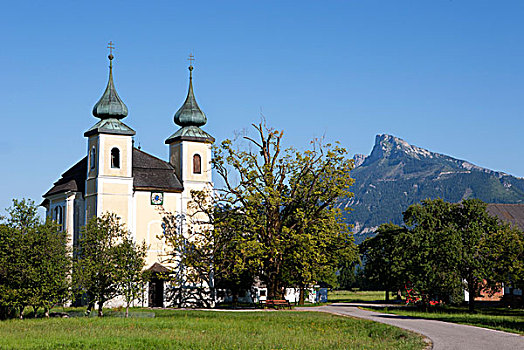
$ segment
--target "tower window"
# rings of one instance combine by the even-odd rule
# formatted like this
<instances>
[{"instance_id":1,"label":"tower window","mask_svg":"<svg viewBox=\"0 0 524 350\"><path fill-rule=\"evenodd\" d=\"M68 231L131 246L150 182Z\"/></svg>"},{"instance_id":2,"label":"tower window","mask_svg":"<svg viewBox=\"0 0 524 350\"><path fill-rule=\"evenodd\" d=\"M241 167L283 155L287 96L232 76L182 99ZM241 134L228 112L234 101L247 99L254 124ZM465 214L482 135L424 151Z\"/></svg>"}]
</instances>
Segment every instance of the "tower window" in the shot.
<instances>
[{"instance_id":1,"label":"tower window","mask_svg":"<svg viewBox=\"0 0 524 350\"><path fill-rule=\"evenodd\" d=\"M199 154L195 154L193 157L193 173L196 174L201 174L201 157Z\"/></svg>"},{"instance_id":2,"label":"tower window","mask_svg":"<svg viewBox=\"0 0 524 350\"><path fill-rule=\"evenodd\" d=\"M120 168L120 153L119 149L115 147L111 151L111 168Z\"/></svg>"},{"instance_id":3,"label":"tower window","mask_svg":"<svg viewBox=\"0 0 524 350\"><path fill-rule=\"evenodd\" d=\"M90 169L94 169L95 168L96 160L96 150L94 146L91 150L90 155Z\"/></svg>"}]
</instances>

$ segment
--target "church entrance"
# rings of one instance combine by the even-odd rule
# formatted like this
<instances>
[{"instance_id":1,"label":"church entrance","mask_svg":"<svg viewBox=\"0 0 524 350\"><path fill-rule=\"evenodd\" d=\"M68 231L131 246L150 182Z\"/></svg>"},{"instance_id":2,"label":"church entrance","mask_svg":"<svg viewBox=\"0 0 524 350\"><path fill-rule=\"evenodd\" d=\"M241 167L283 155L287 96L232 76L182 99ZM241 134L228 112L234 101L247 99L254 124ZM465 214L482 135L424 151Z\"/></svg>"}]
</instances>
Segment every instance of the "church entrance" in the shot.
<instances>
[{"instance_id":1,"label":"church entrance","mask_svg":"<svg viewBox=\"0 0 524 350\"><path fill-rule=\"evenodd\" d=\"M168 278L171 272L168 268L158 263L154 263L148 270L150 272L149 291L149 301L148 303L149 307L164 307L165 283L169 278Z\"/></svg>"},{"instance_id":2,"label":"church entrance","mask_svg":"<svg viewBox=\"0 0 524 350\"><path fill-rule=\"evenodd\" d=\"M164 307L164 280L160 279L157 277L153 277L149 283L149 307Z\"/></svg>"}]
</instances>

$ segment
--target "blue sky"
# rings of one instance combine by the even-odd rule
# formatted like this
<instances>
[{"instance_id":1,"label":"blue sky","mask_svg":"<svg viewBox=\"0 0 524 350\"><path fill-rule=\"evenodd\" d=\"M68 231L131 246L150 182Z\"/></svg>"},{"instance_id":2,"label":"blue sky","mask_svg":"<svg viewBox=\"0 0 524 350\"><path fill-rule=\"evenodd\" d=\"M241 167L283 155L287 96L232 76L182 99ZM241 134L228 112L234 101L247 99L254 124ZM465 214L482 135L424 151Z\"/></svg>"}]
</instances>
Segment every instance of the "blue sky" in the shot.
<instances>
[{"instance_id":1,"label":"blue sky","mask_svg":"<svg viewBox=\"0 0 524 350\"><path fill-rule=\"evenodd\" d=\"M287 146L305 147L310 139L324 136L327 141L340 141L352 153L370 154L376 133L390 133L418 146L518 176L524 176L524 42L524 1L363 1L127 1L18 1L4 4L0 16L1 47L0 64L1 135L0 140L0 210L10 205L11 198L27 197L38 201L66 169L86 154L86 141L82 134L98 120L91 115L92 108L103 92L107 79L107 41L116 43L114 71L117 90L129 109L129 116L123 120L137 131L136 140L146 151L166 159L167 151L164 140L176 130L172 117L184 100L187 89L187 55L192 51L196 57L194 79L196 98L209 119L205 130L222 140L258 121L262 112L269 125L285 130Z\"/></svg>"}]
</instances>

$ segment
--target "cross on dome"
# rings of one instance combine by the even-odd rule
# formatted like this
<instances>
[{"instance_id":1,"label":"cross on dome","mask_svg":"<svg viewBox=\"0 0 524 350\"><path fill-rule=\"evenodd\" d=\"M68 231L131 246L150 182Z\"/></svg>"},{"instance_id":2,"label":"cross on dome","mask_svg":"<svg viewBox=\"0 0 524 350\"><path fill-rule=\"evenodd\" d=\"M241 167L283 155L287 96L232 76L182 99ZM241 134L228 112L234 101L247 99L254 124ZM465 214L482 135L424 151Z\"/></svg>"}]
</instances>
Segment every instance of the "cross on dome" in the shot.
<instances>
[{"instance_id":1,"label":"cross on dome","mask_svg":"<svg viewBox=\"0 0 524 350\"><path fill-rule=\"evenodd\" d=\"M111 40L108 44L107 49L108 47L110 51L110 55L109 53L108 57L110 61L110 65L112 62L111 62L114 57L112 53L115 48L114 44Z\"/></svg>"}]
</instances>

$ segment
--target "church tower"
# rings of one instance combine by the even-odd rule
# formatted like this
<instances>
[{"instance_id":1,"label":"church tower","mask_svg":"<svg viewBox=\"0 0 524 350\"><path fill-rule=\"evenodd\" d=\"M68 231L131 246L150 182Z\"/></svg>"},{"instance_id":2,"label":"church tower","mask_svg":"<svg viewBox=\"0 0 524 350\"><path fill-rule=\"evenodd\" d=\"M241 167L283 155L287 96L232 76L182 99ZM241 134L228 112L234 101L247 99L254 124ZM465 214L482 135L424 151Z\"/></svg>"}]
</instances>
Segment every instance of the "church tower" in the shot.
<instances>
[{"instance_id":1,"label":"church tower","mask_svg":"<svg viewBox=\"0 0 524 350\"><path fill-rule=\"evenodd\" d=\"M128 115L127 107L118 95L113 82L112 63L114 57L112 53L112 42L109 46L111 52L109 56L109 77L107 86L101 98L95 105L92 114L101 120L83 134L87 139L87 172L85 196L86 221L93 216L98 216L108 211L118 213L124 222L131 223L133 186L132 163L133 147L132 136L135 135L135 131L120 121Z\"/></svg>"},{"instance_id":2,"label":"church tower","mask_svg":"<svg viewBox=\"0 0 524 350\"><path fill-rule=\"evenodd\" d=\"M211 162L211 145L214 141L213 137L201 129L200 127L206 124L207 118L198 105L193 91L192 76L193 67L190 63L189 70L189 84L188 93L185 101L175 115L174 120L175 124L179 125L181 128L168 138L165 142L169 147L169 161L175 169L175 173L183 184L186 194L184 197L188 198L190 189L202 190L208 185L212 185ZM190 55L190 62L194 59Z\"/></svg>"}]
</instances>

